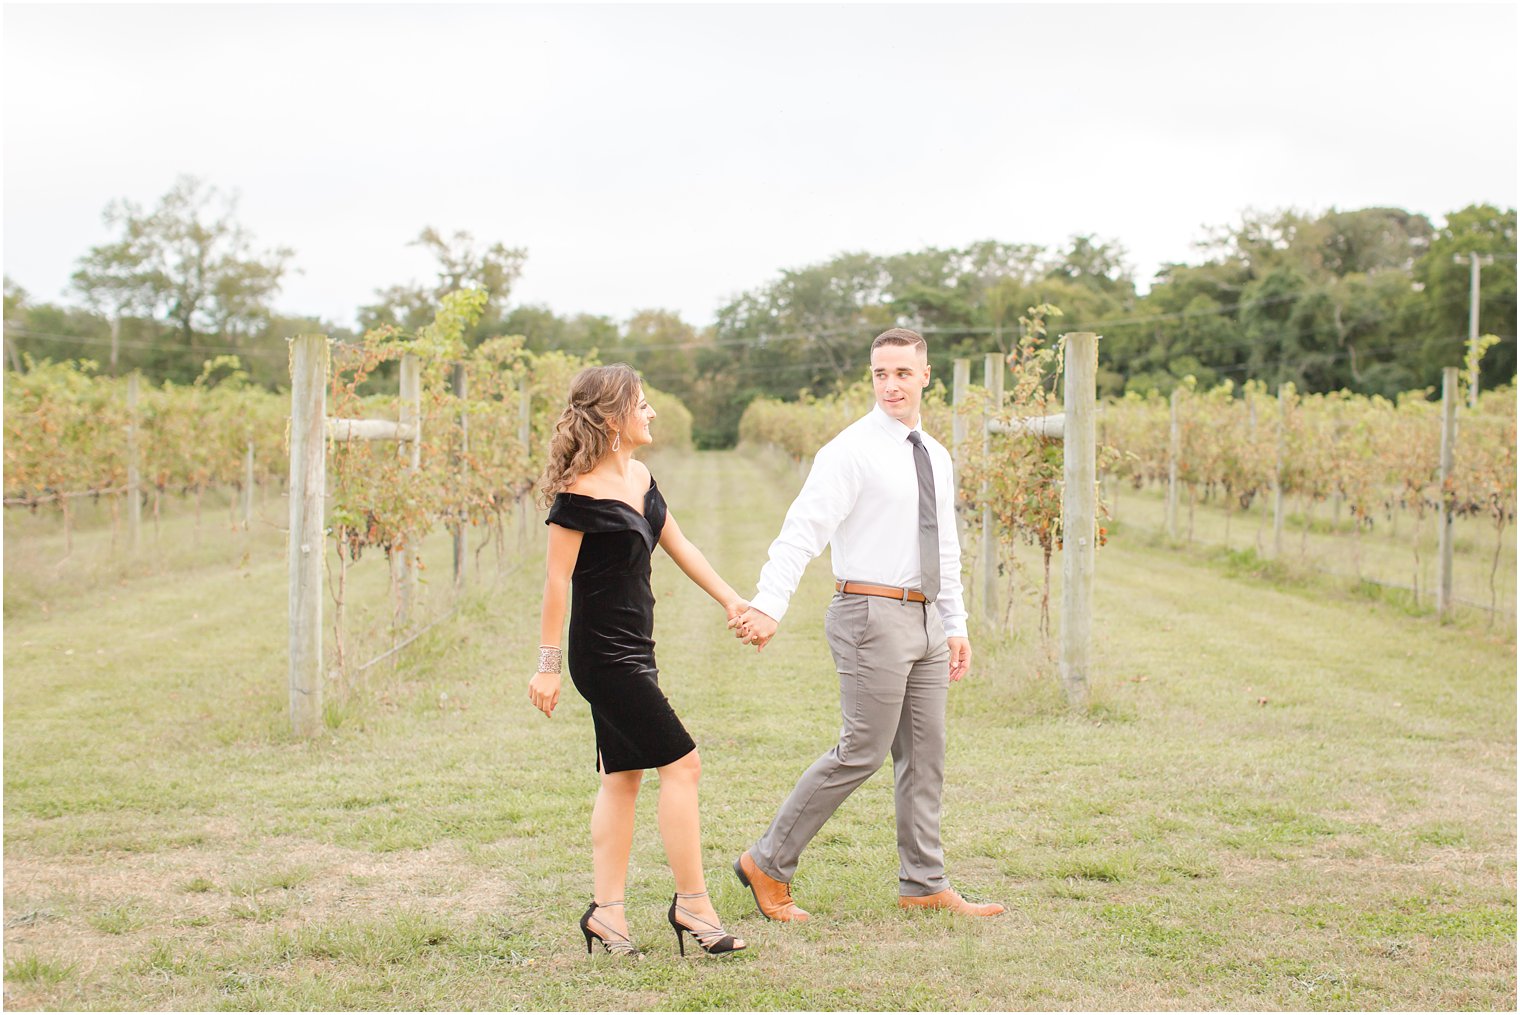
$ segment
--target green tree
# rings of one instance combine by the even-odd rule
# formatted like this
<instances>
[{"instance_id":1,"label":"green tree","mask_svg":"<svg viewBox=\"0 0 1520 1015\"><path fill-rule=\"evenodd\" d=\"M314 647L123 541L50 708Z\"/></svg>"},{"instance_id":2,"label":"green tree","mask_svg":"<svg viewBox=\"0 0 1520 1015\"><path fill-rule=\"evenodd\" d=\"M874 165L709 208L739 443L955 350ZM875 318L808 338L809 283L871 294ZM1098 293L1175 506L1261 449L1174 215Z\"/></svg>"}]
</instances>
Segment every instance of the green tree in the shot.
<instances>
[{"instance_id":1,"label":"green tree","mask_svg":"<svg viewBox=\"0 0 1520 1015\"><path fill-rule=\"evenodd\" d=\"M23 373L26 361L100 360L103 348L109 344L109 328L104 318L86 309L33 302L28 292L6 276L4 293L5 363L9 369Z\"/></svg>"},{"instance_id":2,"label":"green tree","mask_svg":"<svg viewBox=\"0 0 1520 1015\"><path fill-rule=\"evenodd\" d=\"M1321 259L1325 270L1337 276L1366 275L1389 271L1409 273L1416 261L1429 247L1434 231L1429 219L1425 215L1387 206L1348 211L1331 210L1319 220Z\"/></svg>"},{"instance_id":3,"label":"green tree","mask_svg":"<svg viewBox=\"0 0 1520 1015\"><path fill-rule=\"evenodd\" d=\"M109 316L115 334L122 318L132 312L165 320L183 351L198 369L204 337L216 337L218 345L237 347L242 339L261 333L272 315L272 303L293 252L285 248L255 251L252 234L236 220L237 198L190 176L182 176L151 211L125 199L112 202L103 213L106 224L120 235L113 241L93 248L81 258L71 283L87 306Z\"/></svg>"},{"instance_id":4,"label":"green tree","mask_svg":"<svg viewBox=\"0 0 1520 1015\"><path fill-rule=\"evenodd\" d=\"M1482 269L1480 281L1479 332L1499 335L1502 341L1482 359L1480 385L1483 389L1510 382L1516 371L1516 210L1502 210L1491 205L1473 205L1450 214L1414 268L1413 277L1422 287L1423 313L1419 316L1423 331L1418 360L1424 384L1438 384L1442 367L1462 364L1466 349L1470 300L1470 266L1455 262L1453 257L1474 254L1493 256L1493 264Z\"/></svg>"},{"instance_id":5,"label":"green tree","mask_svg":"<svg viewBox=\"0 0 1520 1015\"><path fill-rule=\"evenodd\" d=\"M21 371L22 365L18 351L12 340L12 330L20 325L22 311L28 301L28 293L11 279L8 274L3 277L3 297L6 363L10 369Z\"/></svg>"},{"instance_id":6,"label":"green tree","mask_svg":"<svg viewBox=\"0 0 1520 1015\"><path fill-rule=\"evenodd\" d=\"M561 318L545 305L521 305L511 309L494 327L499 334L524 336L525 348L535 352L560 351L578 357L588 357L595 351L605 351L615 347L619 339L619 331L615 322L605 316L584 314Z\"/></svg>"},{"instance_id":7,"label":"green tree","mask_svg":"<svg viewBox=\"0 0 1520 1015\"><path fill-rule=\"evenodd\" d=\"M1190 372L1206 386L1222 376L1239 382L1253 377L1273 385L1289 380L1308 391L1350 390L1390 395L1435 381L1439 361L1460 362L1465 324L1467 269L1451 263L1452 250L1509 250L1496 256L1514 265L1514 213L1483 207L1452 214L1444 230L1434 231L1427 216L1395 208L1332 209L1318 217L1291 210L1245 212L1237 223L1210 229L1200 246L1203 264L1166 266L1132 313L1090 329L1103 332L1104 379L1110 392L1122 381L1137 389L1165 388ZM1484 328L1513 338L1513 267L1498 277L1492 303L1484 293ZM1514 375L1514 343L1502 343L1485 362L1485 384L1502 383Z\"/></svg>"},{"instance_id":8,"label":"green tree","mask_svg":"<svg viewBox=\"0 0 1520 1015\"><path fill-rule=\"evenodd\" d=\"M632 316L617 344L602 351L604 359L625 360L654 386L679 395L690 389L696 377L695 365L697 352L701 344L696 329L681 319L678 313L657 309L645 309L637 312Z\"/></svg>"},{"instance_id":9,"label":"green tree","mask_svg":"<svg viewBox=\"0 0 1520 1015\"><path fill-rule=\"evenodd\" d=\"M1250 278L1263 278L1279 267L1290 266L1307 276L1322 265L1322 256L1317 243L1319 234L1313 227L1313 220L1303 213L1289 209L1269 211L1250 209L1242 214L1238 224L1207 227L1204 239L1198 244L1200 251L1208 256L1206 263L1228 265L1247 274Z\"/></svg>"},{"instance_id":10,"label":"green tree","mask_svg":"<svg viewBox=\"0 0 1520 1015\"><path fill-rule=\"evenodd\" d=\"M1135 289L1132 270L1125 261L1126 251L1117 241L1106 241L1089 234L1080 234L1072 237L1069 246L1052 265L1047 272L1047 278L1062 278L1111 297L1115 303L1121 305L1133 298Z\"/></svg>"},{"instance_id":11,"label":"green tree","mask_svg":"<svg viewBox=\"0 0 1520 1015\"><path fill-rule=\"evenodd\" d=\"M386 324L411 333L433 321L446 294L462 289L482 290L486 295L486 303L479 320L466 335L466 342L472 347L488 336L501 333L501 322L512 287L520 276L527 256L525 248L508 248L499 241L479 251L471 233L459 230L448 236L427 225L409 245L422 247L434 256L436 278L431 284L414 282L390 286L376 291L378 302L360 308L358 314L362 329L367 330Z\"/></svg>"}]
</instances>

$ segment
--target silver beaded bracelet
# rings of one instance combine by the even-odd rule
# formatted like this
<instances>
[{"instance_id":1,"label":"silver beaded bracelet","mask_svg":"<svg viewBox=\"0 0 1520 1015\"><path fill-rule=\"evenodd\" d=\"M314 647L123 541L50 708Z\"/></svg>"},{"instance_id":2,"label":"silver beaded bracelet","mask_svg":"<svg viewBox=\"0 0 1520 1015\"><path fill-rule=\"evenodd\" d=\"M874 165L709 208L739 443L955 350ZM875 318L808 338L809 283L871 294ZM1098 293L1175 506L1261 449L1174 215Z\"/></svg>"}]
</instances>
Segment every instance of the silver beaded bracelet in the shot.
<instances>
[{"instance_id":1,"label":"silver beaded bracelet","mask_svg":"<svg viewBox=\"0 0 1520 1015\"><path fill-rule=\"evenodd\" d=\"M562 649L558 647L540 646L537 672L559 674L562 669Z\"/></svg>"}]
</instances>

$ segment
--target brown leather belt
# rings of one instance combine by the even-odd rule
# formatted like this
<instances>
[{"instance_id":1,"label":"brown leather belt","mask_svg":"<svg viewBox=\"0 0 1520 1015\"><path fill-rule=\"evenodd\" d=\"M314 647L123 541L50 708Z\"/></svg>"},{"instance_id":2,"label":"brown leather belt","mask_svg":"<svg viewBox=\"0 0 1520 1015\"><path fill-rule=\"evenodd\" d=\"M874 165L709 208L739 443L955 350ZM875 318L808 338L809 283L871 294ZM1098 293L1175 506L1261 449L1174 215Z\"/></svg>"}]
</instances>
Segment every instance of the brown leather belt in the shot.
<instances>
[{"instance_id":1,"label":"brown leather belt","mask_svg":"<svg viewBox=\"0 0 1520 1015\"><path fill-rule=\"evenodd\" d=\"M849 581L836 580L836 591L847 594L875 596L889 598L912 603L926 603L927 599L921 591Z\"/></svg>"}]
</instances>

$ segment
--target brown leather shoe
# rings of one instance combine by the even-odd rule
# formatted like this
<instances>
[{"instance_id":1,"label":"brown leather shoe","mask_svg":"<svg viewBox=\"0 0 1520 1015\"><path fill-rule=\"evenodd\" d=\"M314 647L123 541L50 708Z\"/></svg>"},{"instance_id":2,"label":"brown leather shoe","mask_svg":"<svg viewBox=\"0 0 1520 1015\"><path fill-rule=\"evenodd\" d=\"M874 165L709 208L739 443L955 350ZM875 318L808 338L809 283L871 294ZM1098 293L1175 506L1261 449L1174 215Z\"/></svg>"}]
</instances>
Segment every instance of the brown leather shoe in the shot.
<instances>
[{"instance_id":1,"label":"brown leather shoe","mask_svg":"<svg viewBox=\"0 0 1520 1015\"><path fill-rule=\"evenodd\" d=\"M802 922L809 919L809 914L798 906L791 896L789 884L778 881L761 871L747 850L733 863L733 868L741 883L750 888L761 913L769 919L780 922Z\"/></svg>"},{"instance_id":2,"label":"brown leather shoe","mask_svg":"<svg viewBox=\"0 0 1520 1015\"><path fill-rule=\"evenodd\" d=\"M899 906L905 909L922 908L947 909L962 915L981 917L990 917L1004 912L1004 907L997 903L972 903L965 900L954 889L947 889L929 896L899 896Z\"/></svg>"}]
</instances>

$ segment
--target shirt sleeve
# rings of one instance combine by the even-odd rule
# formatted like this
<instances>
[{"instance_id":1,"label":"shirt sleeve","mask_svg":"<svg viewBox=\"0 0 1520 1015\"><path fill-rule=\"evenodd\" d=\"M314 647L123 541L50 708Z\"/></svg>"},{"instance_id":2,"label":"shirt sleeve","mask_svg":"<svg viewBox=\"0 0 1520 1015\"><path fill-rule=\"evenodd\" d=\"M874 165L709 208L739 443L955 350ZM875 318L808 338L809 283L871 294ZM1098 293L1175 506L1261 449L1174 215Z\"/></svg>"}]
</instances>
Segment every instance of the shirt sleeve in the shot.
<instances>
[{"instance_id":1,"label":"shirt sleeve","mask_svg":"<svg viewBox=\"0 0 1520 1015\"><path fill-rule=\"evenodd\" d=\"M941 588L936 604L947 637L966 637L968 632L961 573L961 558L955 509L956 489L953 473L953 462L948 453L940 448L942 469L936 472L936 509L941 561Z\"/></svg>"},{"instance_id":2,"label":"shirt sleeve","mask_svg":"<svg viewBox=\"0 0 1520 1015\"><path fill-rule=\"evenodd\" d=\"M768 559L760 574L757 593L752 602L753 607L778 621L782 619L807 564L822 552L842 521L851 513L858 499L861 484L858 469L836 439L820 449L802 489L788 510L780 532L769 548Z\"/></svg>"}]
</instances>

